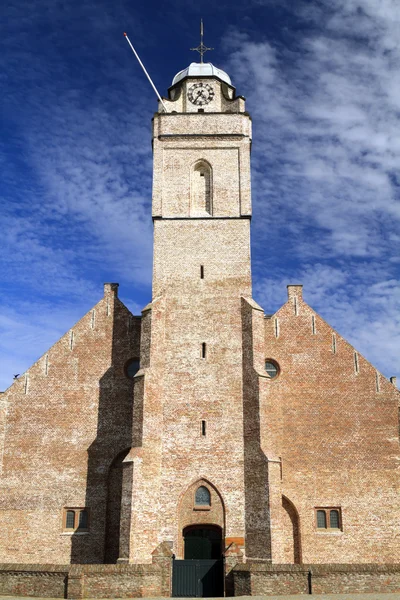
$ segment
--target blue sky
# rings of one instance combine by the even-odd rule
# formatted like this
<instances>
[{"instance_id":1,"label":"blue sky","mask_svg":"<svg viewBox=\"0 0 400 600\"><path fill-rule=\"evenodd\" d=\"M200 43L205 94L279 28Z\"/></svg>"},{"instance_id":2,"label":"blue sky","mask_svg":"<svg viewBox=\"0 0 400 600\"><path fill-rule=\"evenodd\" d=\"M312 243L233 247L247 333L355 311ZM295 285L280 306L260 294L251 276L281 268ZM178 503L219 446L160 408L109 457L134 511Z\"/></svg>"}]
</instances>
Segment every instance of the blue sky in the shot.
<instances>
[{"instance_id":1,"label":"blue sky","mask_svg":"<svg viewBox=\"0 0 400 600\"><path fill-rule=\"evenodd\" d=\"M400 14L397 0L308 0L186 1L70 0L8 0L0 9L3 26L0 59L1 104L0 139L1 204L0 391L9 387L14 373L22 373L101 298L103 281L119 281L121 298L136 315L151 298L152 226L150 217L152 164L151 145L151 118L158 103L122 34L126 30L163 96L176 73L198 58L188 49L198 44L199 17L204 19L206 44L215 48L206 58L229 73L253 118L252 174L253 202L252 246L254 297L270 314L286 301L286 283L304 283L304 299L386 376L400 374L400 227L399 181L400 147Z\"/></svg>"}]
</instances>

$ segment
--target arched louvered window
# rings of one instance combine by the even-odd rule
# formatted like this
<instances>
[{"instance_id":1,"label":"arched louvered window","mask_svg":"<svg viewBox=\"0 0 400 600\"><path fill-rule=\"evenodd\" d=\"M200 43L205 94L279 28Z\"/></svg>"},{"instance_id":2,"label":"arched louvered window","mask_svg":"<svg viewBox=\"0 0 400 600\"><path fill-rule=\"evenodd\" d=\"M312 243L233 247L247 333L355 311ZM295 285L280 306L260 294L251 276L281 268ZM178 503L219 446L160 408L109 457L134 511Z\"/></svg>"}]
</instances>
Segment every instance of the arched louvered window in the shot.
<instances>
[{"instance_id":1,"label":"arched louvered window","mask_svg":"<svg viewBox=\"0 0 400 600\"><path fill-rule=\"evenodd\" d=\"M210 506L211 502L211 496L209 491L205 486L201 486L196 490L195 499L195 504L197 505Z\"/></svg>"},{"instance_id":2,"label":"arched louvered window","mask_svg":"<svg viewBox=\"0 0 400 600\"><path fill-rule=\"evenodd\" d=\"M207 213L212 216L212 169L208 162L202 160L195 163L191 177L191 214L196 215L196 214L201 215Z\"/></svg>"}]
</instances>

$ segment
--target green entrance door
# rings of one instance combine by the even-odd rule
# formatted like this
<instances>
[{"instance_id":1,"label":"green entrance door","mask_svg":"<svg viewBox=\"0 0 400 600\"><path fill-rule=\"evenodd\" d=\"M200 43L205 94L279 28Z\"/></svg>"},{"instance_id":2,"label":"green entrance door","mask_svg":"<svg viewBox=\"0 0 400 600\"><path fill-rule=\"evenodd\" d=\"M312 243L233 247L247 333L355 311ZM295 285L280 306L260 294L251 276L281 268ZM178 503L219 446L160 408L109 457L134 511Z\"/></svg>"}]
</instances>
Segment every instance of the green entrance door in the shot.
<instances>
[{"instance_id":1,"label":"green entrance door","mask_svg":"<svg viewBox=\"0 0 400 600\"><path fill-rule=\"evenodd\" d=\"M183 534L184 538L184 560L173 560L172 597L220 597L224 595L224 562L222 556L222 529L216 526L196 526L185 527Z\"/></svg>"},{"instance_id":2,"label":"green entrance door","mask_svg":"<svg viewBox=\"0 0 400 600\"><path fill-rule=\"evenodd\" d=\"M184 537L184 559L211 559L216 560L221 558L222 554L222 533L221 528L214 526L197 526L186 527L183 533Z\"/></svg>"}]
</instances>

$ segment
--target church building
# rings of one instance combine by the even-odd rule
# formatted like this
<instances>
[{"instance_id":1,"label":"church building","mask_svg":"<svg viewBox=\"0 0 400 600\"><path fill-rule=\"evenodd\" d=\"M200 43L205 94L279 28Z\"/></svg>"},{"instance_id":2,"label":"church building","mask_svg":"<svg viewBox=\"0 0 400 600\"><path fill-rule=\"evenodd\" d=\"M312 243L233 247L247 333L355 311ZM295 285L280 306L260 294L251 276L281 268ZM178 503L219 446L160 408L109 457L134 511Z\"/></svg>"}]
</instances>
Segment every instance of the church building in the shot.
<instances>
[{"instance_id":1,"label":"church building","mask_svg":"<svg viewBox=\"0 0 400 600\"><path fill-rule=\"evenodd\" d=\"M153 194L154 250L152 300L137 317L118 299L118 283L106 283L101 300L0 396L0 589L3 565L37 565L101 566L124 574L132 567L144 577L160 553L176 566L168 592L179 597L180 567L224 564L210 595L237 594L227 571L237 568L240 577L250 564L257 570L300 565L392 565L400 562L399 396L394 378L389 381L305 302L301 285L288 285L286 302L275 314L267 314L252 298L250 250L251 201L250 166L252 123L243 97L238 95L227 73L208 63L199 62L178 73L153 118Z\"/></svg>"}]
</instances>

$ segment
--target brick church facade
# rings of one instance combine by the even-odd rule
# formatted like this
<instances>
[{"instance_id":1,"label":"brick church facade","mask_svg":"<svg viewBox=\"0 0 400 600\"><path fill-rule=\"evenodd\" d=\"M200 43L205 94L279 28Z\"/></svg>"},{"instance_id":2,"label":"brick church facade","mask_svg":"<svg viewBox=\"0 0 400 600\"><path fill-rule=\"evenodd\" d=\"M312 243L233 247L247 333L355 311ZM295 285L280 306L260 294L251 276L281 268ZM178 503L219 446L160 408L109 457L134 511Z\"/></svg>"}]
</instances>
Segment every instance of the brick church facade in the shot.
<instances>
[{"instance_id":1,"label":"brick church facade","mask_svg":"<svg viewBox=\"0 0 400 600\"><path fill-rule=\"evenodd\" d=\"M169 548L177 559L234 553L236 562L277 564L400 563L399 393L396 388L304 302L301 285L288 285L288 301L273 315L268 315L252 298L250 258L251 191L250 186L251 121L243 97L237 95L227 74L208 63L194 63L175 77L168 97L153 118L154 179L153 184L154 253L152 302L137 317L118 298L118 284L105 284L103 298L0 397L0 562L26 564L150 564L157 547Z\"/></svg>"}]
</instances>

